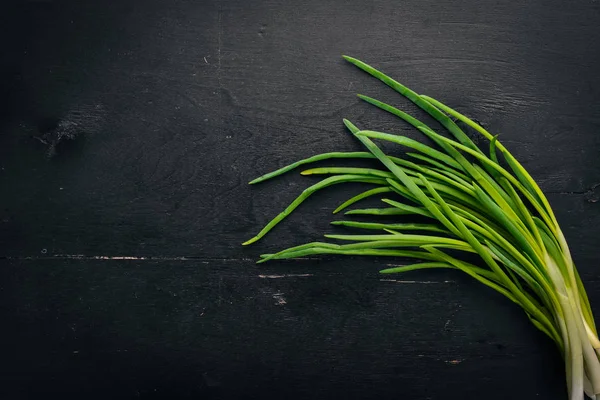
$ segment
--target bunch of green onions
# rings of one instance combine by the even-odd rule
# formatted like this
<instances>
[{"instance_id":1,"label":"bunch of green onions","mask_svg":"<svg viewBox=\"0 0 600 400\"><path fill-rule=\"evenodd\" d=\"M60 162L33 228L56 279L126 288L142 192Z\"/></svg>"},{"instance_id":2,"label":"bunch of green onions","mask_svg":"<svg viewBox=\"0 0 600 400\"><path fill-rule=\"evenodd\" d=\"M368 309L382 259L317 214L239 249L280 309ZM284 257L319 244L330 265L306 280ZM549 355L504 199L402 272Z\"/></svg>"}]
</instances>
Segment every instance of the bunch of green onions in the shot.
<instances>
[{"instance_id":1,"label":"bunch of green onions","mask_svg":"<svg viewBox=\"0 0 600 400\"><path fill-rule=\"evenodd\" d=\"M324 235L347 244L315 242L289 248L273 254L263 254L259 262L323 254L385 256L418 259L415 264L385 269L379 272L386 274L433 268L447 268L460 270L505 296L523 309L532 323L556 343L565 360L570 400L584 399L584 393L594 400L600 392L600 343L586 292L574 264L566 241L548 201L532 177L497 139L479 124L431 97L418 94L370 66L354 58L343 56L346 60L383 82L408 99L436 120L452 135L453 139L441 135L422 122L400 110L370 97L359 95L361 99L398 117L419 130L433 142L437 149L406 137L372 130L361 130L349 121L344 119L345 126L366 148L367 152L337 152L320 154L297 162L253 180L251 184L262 182L303 165L319 161L338 159L377 159L381 169L345 167L314 168L303 171L303 175L331 175L303 191L301 195L244 245L250 244L260 239L312 194L329 186L347 182L373 184L373 188L351 198L339 206L334 214L369 196L388 195L397 199L383 198L386 207L350 210L345 214L389 216L391 222L332 221L333 225L362 229L364 233L351 235ZM412 149L404 158L393 157L384 153L372 140L386 141ZM478 148L457 123L468 126L490 141L487 153ZM460 258L465 253L476 254L481 259L477 266ZM416 216L426 223L398 222L398 216Z\"/></svg>"}]
</instances>

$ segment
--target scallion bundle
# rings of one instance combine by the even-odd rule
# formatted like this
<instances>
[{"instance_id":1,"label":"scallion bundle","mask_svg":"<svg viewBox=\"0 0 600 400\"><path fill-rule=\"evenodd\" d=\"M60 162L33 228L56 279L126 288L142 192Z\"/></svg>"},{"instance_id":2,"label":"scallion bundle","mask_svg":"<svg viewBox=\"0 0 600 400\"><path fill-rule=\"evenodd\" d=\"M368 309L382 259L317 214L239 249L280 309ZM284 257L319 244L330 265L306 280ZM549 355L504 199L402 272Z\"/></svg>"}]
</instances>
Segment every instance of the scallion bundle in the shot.
<instances>
[{"instance_id":1,"label":"scallion bundle","mask_svg":"<svg viewBox=\"0 0 600 400\"><path fill-rule=\"evenodd\" d=\"M314 168L303 171L303 175L329 175L324 179L308 188L254 237L243 244L251 244L261 238L312 194L329 186L350 182L371 184L375 186L345 202L333 212L339 212L367 197L381 196L384 207L350 210L346 215L389 216L390 222L332 221L334 225L360 229L362 233L350 235L324 235L345 244L314 242L286 249L276 253L261 255L261 262L322 254L387 256L417 259L418 263L381 270L386 274L433 268L448 268L460 270L503 295L521 307L534 325L556 343L565 360L570 400L583 399L584 393L594 400L600 392L600 343L586 292L574 264L566 241L548 201L532 177L500 142L479 124L435 99L418 94L370 66L354 58L343 58L386 84L411 101L440 123L454 138L442 136L421 121L394 107L367 96L359 95L361 99L400 118L420 131L435 144L435 148L403 136L371 130L360 129L349 121L344 119L345 126L364 146L367 151L324 153L302 160L253 180L251 184L259 183L301 166L318 161L340 159L377 159L381 168L336 167ZM411 149L403 159L387 155L375 144L374 140L390 142ZM457 123L464 124L489 140L489 149L481 150ZM481 261L476 265L461 258L464 253L478 255ZM416 216L424 222L401 222L403 216Z\"/></svg>"}]
</instances>

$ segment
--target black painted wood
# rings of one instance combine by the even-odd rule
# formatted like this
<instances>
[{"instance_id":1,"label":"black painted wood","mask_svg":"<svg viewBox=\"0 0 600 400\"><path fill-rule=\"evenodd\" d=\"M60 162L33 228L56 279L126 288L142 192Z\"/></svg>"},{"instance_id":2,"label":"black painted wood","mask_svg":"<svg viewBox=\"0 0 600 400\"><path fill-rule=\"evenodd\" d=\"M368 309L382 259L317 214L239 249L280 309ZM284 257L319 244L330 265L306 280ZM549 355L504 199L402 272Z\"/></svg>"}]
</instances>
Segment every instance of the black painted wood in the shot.
<instances>
[{"instance_id":1,"label":"black painted wood","mask_svg":"<svg viewBox=\"0 0 600 400\"><path fill-rule=\"evenodd\" d=\"M0 395L8 399L27 399L55 393L63 398L317 398L496 399L565 398L563 365L556 350L513 304L459 274L423 272L385 280L376 271L390 259L328 258L255 266L253 262L261 253L313 240L330 229L331 210L359 189L341 186L316 195L264 240L246 249L240 246L314 179L291 174L253 188L244 183L264 172L321 151L360 149L344 130L341 118L419 138L417 133L379 111L359 102L354 93L365 93L418 112L388 88L341 60L342 53L366 60L421 93L432 95L477 119L501 138L543 186L562 224L594 306L600 306L597 242L600 231L599 187L600 63L600 3L594 1L558 2L467 1L462 3L418 1L191 1L125 0L117 3L39 0L4 2L0 16L2 55L0 63L0 286L3 327L1 332Z\"/></svg>"}]
</instances>

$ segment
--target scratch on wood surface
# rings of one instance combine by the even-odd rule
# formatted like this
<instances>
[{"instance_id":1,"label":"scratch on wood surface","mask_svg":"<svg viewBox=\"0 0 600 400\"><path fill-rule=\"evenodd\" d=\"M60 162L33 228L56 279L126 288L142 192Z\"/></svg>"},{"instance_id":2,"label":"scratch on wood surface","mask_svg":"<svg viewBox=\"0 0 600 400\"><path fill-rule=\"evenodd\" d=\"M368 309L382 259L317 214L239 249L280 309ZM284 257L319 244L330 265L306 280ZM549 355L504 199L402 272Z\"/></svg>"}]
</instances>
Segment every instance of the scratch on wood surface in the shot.
<instances>
[{"instance_id":1,"label":"scratch on wood surface","mask_svg":"<svg viewBox=\"0 0 600 400\"><path fill-rule=\"evenodd\" d=\"M218 136L221 137L223 133L224 120L223 117L223 89L221 73L222 59L221 51L222 45L223 28L222 23L222 6L221 1L218 1L217 18L217 72L216 70L217 90L218 100L217 107L219 123L217 128Z\"/></svg>"},{"instance_id":2,"label":"scratch on wood surface","mask_svg":"<svg viewBox=\"0 0 600 400\"><path fill-rule=\"evenodd\" d=\"M257 276L262 279L277 279L291 277L309 277L314 275L312 274L293 274L273 275L261 275L263 274Z\"/></svg>"},{"instance_id":3,"label":"scratch on wood surface","mask_svg":"<svg viewBox=\"0 0 600 400\"><path fill-rule=\"evenodd\" d=\"M150 257L138 256L114 256L102 255L88 256L80 254L58 254L51 257L52 258L77 259L81 259L104 260L148 260ZM174 259L184 259L182 256L177 258L171 258Z\"/></svg>"},{"instance_id":4,"label":"scratch on wood surface","mask_svg":"<svg viewBox=\"0 0 600 400\"><path fill-rule=\"evenodd\" d=\"M403 284L441 284L454 283L454 281L447 280L443 281L428 281L410 280L406 280L386 279L380 279L381 282L393 282Z\"/></svg>"},{"instance_id":5,"label":"scratch on wood surface","mask_svg":"<svg viewBox=\"0 0 600 400\"><path fill-rule=\"evenodd\" d=\"M445 361L446 364L453 365L457 365L464 361L465 360L459 359L455 359L451 360Z\"/></svg>"},{"instance_id":6,"label":"scratch on wood surface","mask_svg":"<svg viewBox=\"0 0 600 400\"><path fill-rule=\"evenodd\" d=\"M595 193L596 189L600 187L600 183L594 183L594 184L586 188L576 191L557 191L551 192L553 191L547 192L550 194L573 195L585 195L588 202L594 203L598 202L598 198Z\"/></svg>"},{"instance_id":7,"label":"scratch on wood surface","mask_svg":"<svg viewBox=\"0 0 600 400\"><path fill-rule=\"evenodd\" d=\"M175 90L176 94L177 94L186 100L193 106L198 109L201 109L201 105L193 98L184 92L179 90ZM161 125L158 125L162 128L165 128Z\"/></svg>"},{"instance_id":8,"label":"scratch on wood surface","mask_svg":"<svg viewBox=\"0 0 600 400\"><path fill-rule=\"evenodd\" d=\"M237 262L241 261L248 262L253 262L257 260L250 258L221 258L213 257L209 258L205 257L189 256L141 256L119 255L114 256L108 255L94 255L72 254L53 254L55 255L37 256L0 256L0 259L15 260L39 260L62 259L87 260L125 260L148 261L194 261L208 264L212 261L229 262ZM47 250L43 249L41 254L46 254Z\"/></svg>"},{"instance_id":9,"label":"scratch on wood surface","mask_svg":"<svg viewBox=\"0 0 600 400\"><path fill-rule=\"evenodd\" d=\"M221 88L221 53L223 28L222 27L222 16L221 1L218 4L217 25L218 23L217 32L217 82L220 90Z\"/></svg>"},{"instance_id":10,"label":"scratch on wood surface","mask_svg":"<svg viewBox=\"0 0 600 400\"><path fill-rule=\"evenodd\" d=\"M274 294L273 293L273 298L277 301L276 305L281 306L287 304L287 302L286 300L283 296L284 293L279 292Z\"/></svg>"}]
</instances>

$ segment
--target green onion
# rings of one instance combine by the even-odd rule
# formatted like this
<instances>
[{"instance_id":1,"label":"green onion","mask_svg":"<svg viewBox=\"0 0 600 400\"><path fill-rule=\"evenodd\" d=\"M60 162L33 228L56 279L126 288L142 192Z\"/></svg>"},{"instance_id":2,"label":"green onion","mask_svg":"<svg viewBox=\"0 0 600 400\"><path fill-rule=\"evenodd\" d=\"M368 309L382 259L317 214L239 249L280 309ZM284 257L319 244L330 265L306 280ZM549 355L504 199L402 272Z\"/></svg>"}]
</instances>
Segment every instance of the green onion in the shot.
<instances>
[{"instance_id":1,"label":"green onion","mask_svg":"<svg viewBox=\"0 0 600 400\"><path fill-rule=\"evenodd\" d=\"M263 254L258 262L321 255L385 256L420 260L416 263L383 269L382 274L401 273L422 269L447 268L459 270L500 293L521 307L534 326L555 342L565 361L569 399L583 399L585 394L594 400L600 392L600 343L587 294L573 261L565 238L547 199L533 178L498 139L477 123L434 98L418 94L372 67L354 58L343 56L346 60L388 85L434 118L452 135L449 139L405 112L368 96L358 95L362 100L396 116L416 128L435 143L437 149L409 138L391 133L359 128L346 119L344 123L354 137L364 145L366 151L324 153L301 160L253 180L251 184L265 181L303 165L325 160L346 159L369 159L379 162L379 168L329 166L304 170L301 175L331 175L306 189L285 209L244 245L257 241L284 219L309 196L322 189L342 183L368 183L376 186L353 197L334 210L335 214L367 198L384 195L382 208L351 209L344 215L377 216L380 220L370 222L345 220L333 221L332 225L361 230L359 234L325 234L326 238L340 243L315 242L289 248L273 254ZM373 140L387 142L411 149L406 158L393 157L385 153ZM489 140L488 157L456 123L463 124ZM461 259L462 254L478 254L481 265L471 264ZM401 221L408 216L424 221Z\"/></svg>"}]
</instances>

